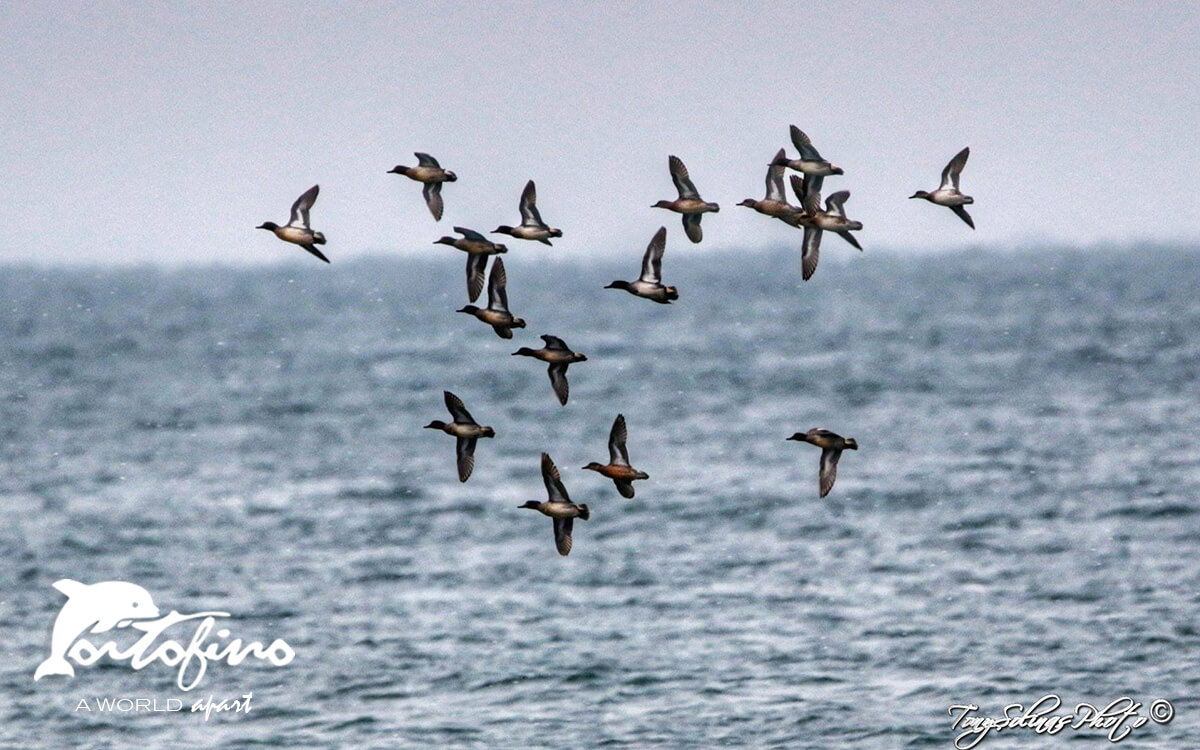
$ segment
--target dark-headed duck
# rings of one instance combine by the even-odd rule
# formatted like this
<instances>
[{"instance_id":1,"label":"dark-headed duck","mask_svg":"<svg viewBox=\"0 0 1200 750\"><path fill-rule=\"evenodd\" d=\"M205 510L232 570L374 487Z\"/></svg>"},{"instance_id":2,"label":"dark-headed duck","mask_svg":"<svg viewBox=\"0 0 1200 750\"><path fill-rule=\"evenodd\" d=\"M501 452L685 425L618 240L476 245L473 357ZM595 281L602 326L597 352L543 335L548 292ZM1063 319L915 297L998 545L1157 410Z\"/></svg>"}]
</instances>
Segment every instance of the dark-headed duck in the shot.
<instances>
[{"instance_id":1,"label":"dark-headed duck","mask_svg":"<svg viewBox=\"0 0 1200 750\"><path fill-rule=\"evenodd\" d=\"M766 192L764 200L756 200L752 198L745 199L738 205L752 208L762 214L783 220L788 223L795 224L794 217L801 212L803 208L787 203L783 180L785 169L784 165L774 163L785 157L785 151L781 148L777 153L775 160L768 167L766 178Z\"/></svg>"},{"instance_id":2,"label":"dark-headed duck","mask_svg":"<svg viewBox=\"0 0 1200 750\"><path fill-rule=\"evenodd\" d=\"M963 194L960 188L960 179L961 173L968 159L970 150L968 146L959 152L946 166L942 172L941 185L937 190L930 192L918 190L909 199L917 198L924 199L934 204L951 208L968 226L975 230L973 220L963 206L973 204L973 197Z\"/></svg>"},{"instance_id":3,"label":"dark-headed duck","mask_svg":"<svg viewBox=\"0 0 1200 750\"><path fill-rule=\"evenodd\" d=\"M312 231L310 223L310 211L319 193L319 185L314 185L297 199L292 205L290 221L286 226L279 226L273 222L265 222L255 228L271 231L281 240L298 245L322 261L329 263L329 259L314 246L326 244L325 236L320 232Z\"/></svg>"},{"instance_id":4,"label":"dark-headed duck","mask_svg":"<svg viewBox=\"0 0 1200 750\"><path fill-rule=\"evenodd\" d=\"M604 288L623 289L636 296L642 297L663 304L667 304L679 298L676 288L672 286L665 286L661 283L662 271L662 258L665 248L666 228L661 226L648 245L643 258L641 275L638 280L631 282L615 280Z\"/></svg>"},{"instance_id":5,"label":"dark-headed duck","mask_svg":"<svg viewBox=\"0 0 1200 750\"><path fill-rule=\"evenodd\" d=\"M822 158L813 145L811 139L795 125L790 125L791 140L799 153L799 159L789 159L785 156L777 156L771 164L787 167L808 175L819 176L841 175L845 172L839 167Z\"/></svg>"},{"instance_id":6,"label":"dark-headed duck","mask_svg":"<svg viewBox=\"0 0 1200 750\"><path fill-rule=\"evenodd\" d=\"M682 222L688 238L694 243L701 242L703 235L700 222L703 213L719 211L719 204L704 201L689 176L687 168L678 157L671 155L669 159L669 167L672 179L677 189L679 197L675 201L660 200L651 207L667 209L682 214Z\"/></svg>"},{"instance_id":7,"label":"dark-headed duck","mask_svg":"<svg viewBox=\"0 0 1200 750\"><path fill-rule=\"evenodd\" d=\"M388 172L392 174L399 174L424 184L423 194L428 207L436 222L441 220L443 212L443 200L441 194L441 185L445 182L453 182L457 180L457 176L453 171L442 169L436 159L427 153L415 152L419 166L413 167L398 165Z\"/></svg>"},{"instance_id":8,"label":"dark-headed duck","mask_svg":"<svg viewBox=\"0 0 1200 750\"><path fill-rule=\"evenodd\" d=\"M492 265L488 278L488 306L484 310L472 305L467 305L456 312L472 314L481 321L493 327L497 335L504 339L512 339L512 328L526 328L526 323L523 319L513 316L508 309L508 303L506 291L506 274L502 258L497 258Z\"/></svg>"},{"instance_id":9,"label":"dark-headed duck","mask_svg":"<svg viewBox=\"0 0 1200 750\"><path fill-rule=\"evenodd\" d=\"M610 461L607 466L593 461L582 469L595 471L613 480L616 487L623 497L632 498L636 495L632 481L649 479L649 475L635 469L631 466L626 445L627 441L627 432L625 418L620 413L614 421L609 438Z\"/></svg>"},{"instance_id":10,"label":"dark-headed duck","mask_svg":"<svg viewBox=\"0 0 1200 750\"><path fill-rule=\"evenodd\" d=\"M573 519L589 520L590 514L587 504L577 505L570 500L557 468L547 453L543 452L541 456L541 468L543 478L549 498L544 502L529 501L517 507L523 509L532 509L552 518L555 542L558 553L562 556L568 555L572 548Z\"/></svg>"},{"instance_id":11,"label":"dark-headed duck","mask_svg":"<svg viewBox=\"0 0 1200 750\"><path fill-rule=\"evenodd\" d=\"M437 420L430 422L425 428L438 429L457 438L457 465L460 482L466 482L473 470L475 446L478 438L495 438L495 433L492 427L478 425L466 409L461 399L449 391L444 391L445 403L452 417L452 422L448 423Z\"/></svg>"},{"instance_id":12,"label":"dark-headed duck","mask_svg":"<svg viewBox=\"0 0 1200 750\"><path fill-rule=\"evenodd\" d=\"M549 335L542 335L541 339L545 342L545 347L537 350L524 347L513 353L513 356L528 356L549 363L548 372L552 387L561 404L565 406L568 400L569 392L569 387L566 375L567 369L570 363L587 361L587 357L583 354L572 352L561 338Z\"/></svg>"},{"instance_id":13,"label":"dark-headed duck","mask_svg":"<svg viewBox=\"0 0 1200 750\"><path fill-rule=\"evenodd\" d=\"M854 438L844 438L828 430L817 428L804 433L797 432L787 439L809 443L823 449L820 460L819 489L819 495L822 499L830 492L836 478L837 464L844 449L857 450L859 446Z\"/></svg>"},{"instance_id":14,"label":"dark-headed duck","mask_svg":"<svg viewBox=\"0 0 1200 750\"><path fill-rule=\"evenodd\" d=\"M466 273L469 302L475 302L483 288L488 255L507 253L505 245L493 243L480 233L470 229L456 226L454 231L464 236L461 238L443 236L433 243L450 245L467 253Z\"/></svg>"},{"instance_id":15,"label":"dark-headed duck","mask_svg":"<svg viewBox=\"0 0 1200 750\"><path fill-rule=\"evenodd\" d=\"M534 180L529 180L524 189L519 204L519 209L522 221L520 225L516 227L501 225L494 232L508 235L516 238L539 241L548 245L553 245L548 239L562 237L562 230L550 227L544 223L536 206L536 190Z\"/></svg>"},{"instance_id":16,"label":"dark-headed duck","mask_svg":"<svg viewBox=\"0 0 1200 750\"><path fill-rule=\"evenodd\" d=\"M811 190L806 194L805 216L800 222L804 229L802 264L802 276L805 281L809 280L815 272L819 259L819 252L822 233L826 231L835 232L853 246L861 251L862 247L850 232L862 229L863 223L847 219L843 203L851 197L849 191L840 191L829 196L826 202L826 207L822 211L820 193Z\"/></svg>"}]
</instances>

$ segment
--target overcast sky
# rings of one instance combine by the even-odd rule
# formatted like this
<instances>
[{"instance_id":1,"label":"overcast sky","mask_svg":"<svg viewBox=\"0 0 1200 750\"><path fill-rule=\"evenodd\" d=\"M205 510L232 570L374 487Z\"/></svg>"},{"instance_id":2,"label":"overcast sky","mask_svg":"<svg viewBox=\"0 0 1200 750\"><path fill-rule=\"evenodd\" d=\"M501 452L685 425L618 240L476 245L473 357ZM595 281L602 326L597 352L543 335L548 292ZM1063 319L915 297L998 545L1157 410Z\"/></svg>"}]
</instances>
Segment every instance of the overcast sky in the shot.
<instances>
[{"instance_id":1,"label":"overcast sky","mask_svg":"<svg viewBox=\"0 0 1200 750\"><path fill-rule=\"evenodd\" d=\"M554 248L508 240L530 254L638 253L661 224L668 226L668 247L687 247L677 215L648 207L659 198L674 198L666 156L683 157L702 194L723 208L704 219L704 249L731 249L797 243L799 232L735 204L745 197L761 198L766 163L797 123L846 174L826 181L826 191L850 189L849 214L865 223L864 247L927 250L1051 242L1078 244L1197 240L1200 235L1200 5L1192 3L643 3L203 3L53 3L1 1L0 146L0 261L83 262L268 262L305 253L253 228L266 219L284 223L292 200L314 182L322 189L312 215L334 261L366 252L452 253L430 243L457 223L486 231L518 221L517 201L525 180L536 179L542 216L566 233ZM906 199L916 188L933 189L945 162L965 144L973 150L961 184L976 199L974 233L945 208ZM435 224L414 182L385 172L419 150L432 153L460 179L445 187L446 216Z\"/></svg>"}]
</instances>

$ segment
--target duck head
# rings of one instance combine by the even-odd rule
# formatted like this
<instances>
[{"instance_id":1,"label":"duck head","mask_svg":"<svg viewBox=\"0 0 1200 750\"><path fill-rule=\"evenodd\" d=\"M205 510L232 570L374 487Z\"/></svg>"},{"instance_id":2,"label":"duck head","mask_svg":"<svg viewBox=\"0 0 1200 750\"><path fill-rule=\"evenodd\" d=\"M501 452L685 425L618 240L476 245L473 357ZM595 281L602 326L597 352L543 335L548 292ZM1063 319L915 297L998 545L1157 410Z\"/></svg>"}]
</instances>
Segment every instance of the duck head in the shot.
<instances>
[{"instance_id":1,"label":"duck head","mask_svg":"<svg viewBox=\"0 0 1200 750\"><path fill-rule=\"evenodd\" d=\"M516 506L520 509L532 509L536 510L540 509L540 503L533 501L527 501L522 506Z\"/></svg>"},{"instance_id":2,"label":"duck head","mask_svg":"<svg viewBox=\"0 0 1200 750\"><path fill-rule=\"evenodd\" d=\"M517 351L512 354L512 356L536 356L536 352L528 347L520 347Z\"/></svg>"},{"instance_id":3,"label":"duck head","mask_svg":"<svg viewBox=\"0 0 1200 750\"><path fill-rule=\"evenodd\" d=\"M603 288L608 289L617 289L628 290L630 285L629 282L621 280L615 280Z\"/></svg>"},{"instance_id":4,"label":"duck head","mask_svg":"<svg viewBox=\"0 0 1200 750\"><path fill-rule=\"evenodd\" d=\"M462 308L455 311L461 313L466 313L474 315L479 311L479 307L472 305L467 305Z\"/></svg>"},{"instance_id":5,"label":"duck head","mask_svg":"<svg viewBox=\"0 0 1200 750\"><path fill-rule=\"evenodd\" d=\"M928 191L921 190L917 190L913 195L909 196L909 199L914 199L919 198L924 199L928 199L929 195Z\"/></svg>"},{"instance_id":6,"label":"duck head","mask_svg":"<svg viewBox=\"0 0 1200 750\"><path fill-rule=\"evenodd\" d=\"M793 441L797 441L806 442L806 437L805 433L797 432L785 440Z\"/></svg>"},{"instance_id":7,"label":"duck head","mask_svg":"<svg viewBox=\"0 0 1200 750\"><path fill-rule=\"evenodd\" d=\"M399 174L404 175L408 172L408 167L401 165L397 165L387 172L390 174Z\"/></svg>"},{"instance_id":8,"label":"duck head","mask_svg":"<svg viewBox=\"0 0 1200 750\"><path fill-rule=\"evenodd\" d=\"M439 420L435 420L424 426L424 428L429 429L438 429L440 430L445 428L446 425L447 424Z\"/></svg>"},{"instance_id":9,"label":"duck head","mask_svg":"<svg viewBox=\"0 0 1200 750\"><path fill-rule=\"evenodd\" d=\"M512 236L513 231L513 227L506 225L501 225L496 228L492 233L498 233Z\"/></svg>"},{"instance_id":10,"label":"duck head","mask_svg":"<svg viewBox=\"0 0 1200 750\"><path fill-rule=\"evenodd\" d=\"M787 166L791 161L785 156L775 158L775 159L767 165L769 166Z\"/></svg>"},{"instance_id":11,"label":"duck head","mask_svg":"<svg viewBox=\"0 0 1200 750\"><path fill-rule=\"evenodd\" d=\"M275 231L279 228L278 225L273 222L268 221L256 227L256 229L263 229L271 231Z\"/></svg>"},{"instance_id":12,"label":"duck head","mask_svg":"<svg viewBox=\"0 0 1200 750\"><path fill-rule=\"evenodd\" d=\"M447 236L443 236L437 240L435 240L433 244L442 244L454 246L456 243L456 239L452 237Z\"/></svg>"},{"instance_id":13,"label":"duck head","mask_svg":"<svg viewBox=\"0 0 1200 750\"><path fill-rule=\"evenodd\" d=\"M662 208L671 209L673 206L673 202L666 200L660 200L650 207L658 208Z\"/></svg>"},{"instance_id":14,"label":"duck head","mask_svg":"<svg viewBox=\"0 0 1200 750\"><path fill-rule=\"evenodd\" d=\"M742 201L736 205L754 208L757 206L758 201L751 198L747 198Z\"/></svg>"},{"instance_id":15,"label":"duck head","mask_svg":"<svg viewBox=\"0 0 1200 750\"><path fill-rule=\"evenodd\" d=\"M592 462L581 468L584 470L601 471L604 467L603 465L597 462Z\"/></svg>"}]
</instances>

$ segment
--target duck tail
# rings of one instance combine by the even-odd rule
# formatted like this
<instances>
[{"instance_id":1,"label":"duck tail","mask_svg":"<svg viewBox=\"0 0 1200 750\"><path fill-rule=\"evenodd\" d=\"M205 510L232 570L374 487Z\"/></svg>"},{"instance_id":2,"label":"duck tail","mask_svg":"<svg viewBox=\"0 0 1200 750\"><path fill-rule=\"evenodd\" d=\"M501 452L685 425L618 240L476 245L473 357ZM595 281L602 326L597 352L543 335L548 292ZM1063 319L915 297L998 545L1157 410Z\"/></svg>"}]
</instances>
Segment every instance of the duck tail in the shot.
<instances>
[{"instance_id":1,"label":"duck tail","mask_svg":"<svg viewBox=\"0 0 1200 750\"><path fill-rule=\"evenodd\" d=\"M314 232L313 244L322 245L326 244L326 239L322 232Z\"/></svg>"},{"instance_id":2,"label":"duck tail","mask_svg":"<svg viewBox=\"0 0 1200 750\"><path fill-rule=\"evenodd\" d=\"M578 517L583 520L588 520L590 517L590 512L588 506L585 504L580 504L578 507Z\"/></svg>"}]
</instances>

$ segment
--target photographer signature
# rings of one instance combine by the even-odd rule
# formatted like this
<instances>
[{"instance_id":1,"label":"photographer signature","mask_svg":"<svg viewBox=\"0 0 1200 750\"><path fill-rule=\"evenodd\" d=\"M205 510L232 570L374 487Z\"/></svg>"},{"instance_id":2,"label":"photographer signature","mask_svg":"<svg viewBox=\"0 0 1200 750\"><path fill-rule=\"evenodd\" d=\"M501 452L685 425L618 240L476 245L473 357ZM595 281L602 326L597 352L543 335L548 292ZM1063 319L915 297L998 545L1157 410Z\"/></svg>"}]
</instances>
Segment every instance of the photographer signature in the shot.
<instances>
[{"instance_id":1,"label":"photographer signature","mask_svg":"<svg viewBox=\"0 0 1200 750\"><path fill-rule=\"evenodd\" d=\"M990 733L1013 729L1027 729L1039 734L1057 734L1067 729L1076 730L1086 729L1106 731L1109 742L1119 742L1151 720L1160 725L1170 722L1174 716L1174 707L1167 700L1157 700L1150 704L1146 715L1140 714L1143 704L1128 697L1119 698L1102 707L1086 702L1077 704L1072 713L1054 713L1062 707L1062 700L1056 695L1045 696L1026 708L1021 704L1009 704L1003 708L1003 718L978 716L979 705L971 704L956 704L949 707L949 715L953 718L952 729L962 731L953 739L956 750L969 750L975 747Z\"/></svg>"}]
</instances>

